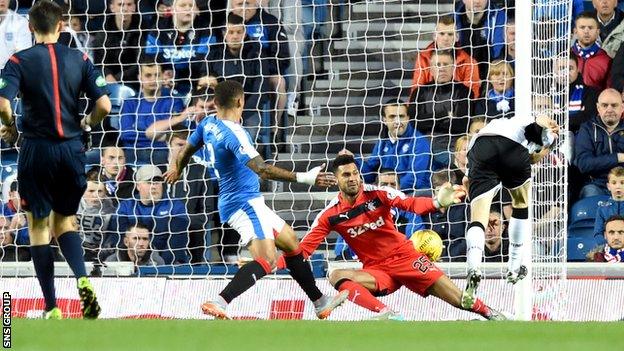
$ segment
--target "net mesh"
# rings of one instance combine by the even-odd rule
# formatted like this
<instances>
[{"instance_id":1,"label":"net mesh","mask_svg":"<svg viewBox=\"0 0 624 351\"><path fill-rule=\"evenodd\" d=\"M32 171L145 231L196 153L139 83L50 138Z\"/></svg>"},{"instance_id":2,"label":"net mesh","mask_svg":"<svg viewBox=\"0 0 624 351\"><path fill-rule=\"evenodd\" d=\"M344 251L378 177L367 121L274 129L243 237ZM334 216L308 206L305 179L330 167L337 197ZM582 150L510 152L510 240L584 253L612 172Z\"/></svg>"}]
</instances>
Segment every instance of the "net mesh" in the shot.
<instances>
[{"instance_id":1,"label":"net mesh","mask_svg":"<svg viewBox=\"0 0 624 351\"><path fill-rule=\"evenodd\" d=\"M214 2L182 0L135 3L131 0L113 0L108 4L104 1L89 1L86 7L71 5L67 31L60 39L90 55L108 80L114 110L102 126L92 132L93 148L88 154L88 169L93 175L78 217L87 259L99 265L107 260L131 260L145 248L137 245L142 228L126 231L139 221L151 236L148 249L153 255L142 258L140 274L199 273L226 274L245 250L239 247L237 234L219 221L216 205L216 176L211 167L215 159L211 149L202 149L195 157L184 181L173 187L160 184L138 183L134 179L144 165L157 165L163 171L201 117L214 111L211 89L216 81L235 78L244 85L246 97L243 123L264 157L289 170L302 171L332 160L343 148L363 158L365 181L376 184L380 170L388 168L398 174L397 187L411 194L428 195L445 180L460 184L465 166L467 139L485 119L507 116L513 111L514 1L492 1L485 14L486 29L470 30L464 2L448 0L394 1L295 0L257 1ZM534 268L537 310L555 310L564 282L567 156L559 145L547 160L534 167L534 262L554 264ZM570 0L536 1L533 7L533 46L532 73L534 97L532 111L554 113L560 125L567 125L567 113L552 106L555 100L567 101L567 89L554 89L553 58L568 55L570 36ZM271 182L262 184L265 200L302 238L319 212L336 193L300 184ZM443 262L465 261L465 228L469 213L466 205L456 205L445 213L419 217L396 216L400 228L409 235L416 229L434 228L445 242ZM15 176L16 150L5 144L1 150L3 195L5 207L5 237L10 233L20 253L12 258L4 251L3 260L28 260L27 241L22 214L8 211L16 194L10 190ZM333 233L311 260L321 277L330 261L354 258ZM499 215L502 247L508 245L504 225L510 214L510 197L503 192L494 208ZM397 142L376 145L406 126L401 121L402 113L417 134L396 135ZM506 262L506 248L499 251L494 245L485 258L492 262ZM245 18L245 26L226 16L228 10ZM392 115L385 105L397 107Z\"/></svg>"}]
</instances>

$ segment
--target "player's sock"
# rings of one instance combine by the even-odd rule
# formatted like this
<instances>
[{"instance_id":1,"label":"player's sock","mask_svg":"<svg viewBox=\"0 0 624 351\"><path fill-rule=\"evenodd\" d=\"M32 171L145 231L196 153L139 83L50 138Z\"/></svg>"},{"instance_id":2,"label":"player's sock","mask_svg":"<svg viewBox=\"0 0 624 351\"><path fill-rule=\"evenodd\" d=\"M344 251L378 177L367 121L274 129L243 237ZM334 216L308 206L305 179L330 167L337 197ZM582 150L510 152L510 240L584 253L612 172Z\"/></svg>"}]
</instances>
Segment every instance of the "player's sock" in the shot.
<instances>
[{"instance_id":1,"label":"player's sock","mask_svg":"<svg viewBox=\"0 0 624 351\"><path fill-rule=\"evenodd\" d=\"M490 308L480 299L477 298L474 303L470 310L471 311L480 315L486 318L491 314Z\"/></svg>"},{"instance_id":2,"label":"player's sock","mask_svg":"<svg viewBox=\"0 0 624 351\"><path fill-rule=\"evenodd\" d=\"M72 231L73 232L67 232L59 236L57 240L62 253L76 278L87 277L83 253L81 236L76 232Z\"/></svg>"},{"instance_id":3,"label":"player's sock","mask_svg":"<svg viewBox=\"0 0 624 351\"><path fill-rule=\"evenodd\" d=\"M469 269L476 269L480 267L482 260L483 253L485 241L485 237L484 228L482 224L478 222L472 222L469 226L469 228L466 234L467 254L467 263Z\"/></svg>"},{"instance_id":4,"label":"player's sock","mask_svg":"<svg viewBox=\"0 0 624 351\"><path fill-rule=\"evenodd\" d=\"M520 209L514 208L509 223L509 258L508 267L510 272L516 272L519 268L522 261L523 245L525 241L525 237L530 234L531 228L531 224L528 219L528 208Z\"/></svg>"},{"instance_id":5,"label":"player's sock","mask_svg":"<svg viewBox=\"0 0 624 351\"><path fill-rule=\"evenodd\" d=\"M56 303L54 281L54 261L52 249L50 244L43 245L31 246L30 250L35 271L42 290L46 306L46 311L49 311L56 307Z\"/></svg>"},{"instance_id":6,"label":"player's sock","mask_svg":"<svg viewBox=\"0 0 624 351\"><path fill-rule=\"evenodd\" d=\"M356 304L374 312L379 312L386 308L387 306L371 294L371 292L367 289L361 285L348 279L343 279L336 282L335 288L340 291L347 290L349 291L349 295L348 299L352 302Z\"/></svg>"},{"instance_id":7,"label":"player's sock","mask_svg":"<svg viewBox=\"0 0 624 351\"><path fill-rule=\"evenodd\" d=\"M219 295L222 297L225 302L229 304L232 300L240 295L256 283L260 279L272 271L271 267L267 261L261 258L258 258L242 266L229 283Z\"/></svg>"},{"instance_id":8,"label":"player's sock","mask_svg":"<svg viewBox=\"0 0 624 351\"><path fill-rule=\"evenodd\" d=\"M286 266L290 271L290 274L313 302L319 300L323 295L316 285L313 274L309 265L305 260L300 248L290 253L284 253L284 257Z\"/></svg>"}]
</instances>

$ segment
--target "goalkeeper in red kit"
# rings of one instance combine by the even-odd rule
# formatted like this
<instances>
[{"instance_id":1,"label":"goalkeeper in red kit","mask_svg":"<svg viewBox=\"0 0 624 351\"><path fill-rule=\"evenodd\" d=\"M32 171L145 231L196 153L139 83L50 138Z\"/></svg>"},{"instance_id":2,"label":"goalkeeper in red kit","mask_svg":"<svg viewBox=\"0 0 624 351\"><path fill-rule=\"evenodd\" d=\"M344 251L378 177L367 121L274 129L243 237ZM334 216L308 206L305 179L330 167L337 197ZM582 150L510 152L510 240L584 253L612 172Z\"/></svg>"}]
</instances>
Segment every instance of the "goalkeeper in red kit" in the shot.
<instances>
[{"instance_id":1,"label":"goalkeeper in red kit","mask_svg":"<svg viewBox=\"0 0 624 351\"><path fill-rule=\"evenodd\" d=\"M392 207L421 214L426 214L461 201L466 194L459 186L444 185L435 198L421 197L409 197L394 189L363 184L358 168L353 157L349 155L340 155L333 161L333 170L337 179L340 192L316 218L309 233L301 240L300 247L305 255L309 256L331 231L335 231L341 235L363 263L363 269L336 269L329 276L330 283L339 291L348 290L351 302L378 313L377 319L402 319L401 315L389 308L375 297L390 294L403 286L424 297L431 295L435 296L458 308L471 311L491 320L499 320L506 319L501 313L489 307L478 299L465 299L462 306L462 291L437 267L423 254L415 250L413 243L397 230L391 212ZM283 259L279 259L278 266L283 266Z\"/></svg>"}]
</instances>

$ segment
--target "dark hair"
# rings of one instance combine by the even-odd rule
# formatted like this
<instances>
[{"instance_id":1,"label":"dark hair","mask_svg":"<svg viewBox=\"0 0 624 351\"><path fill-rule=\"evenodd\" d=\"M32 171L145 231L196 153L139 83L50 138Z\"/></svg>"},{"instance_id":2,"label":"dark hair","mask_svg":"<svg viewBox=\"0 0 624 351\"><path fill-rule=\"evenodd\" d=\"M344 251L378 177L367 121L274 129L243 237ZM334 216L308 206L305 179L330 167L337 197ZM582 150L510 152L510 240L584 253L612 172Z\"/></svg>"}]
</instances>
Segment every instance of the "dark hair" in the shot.
<instances>
[{"instance_id":1,"label":"dark hair","mask_svg":"<svg viewBox=\"0 0 624 351\"><path fill-rule=\"evenodd\" d=\"M125 230L124 234L130 231L134 228L140 229L144 229L148 231L149 233L149 228L144 224L140 222L136 221L138 222L133 223L127 227L126 232Z\"/></svg>"},{"instance_id":2,"label":"dark hair","mask_svg":"<svg viewBox=\"0 0 624 351\"><path fill-rule=\"evenodd\" d=\"M607 224L613 221L624 221L624 216L618 215L612 215L614 216L610 216L605 222L604 224L605 230Z\"/></svg>"},{"instance_id":3,"label":"dark hair","mask_svg":"<svg viewBox=\"0 0 624 351\"><path fill-rule=\"evenodd\" d=\"M437 21L437 24L451 25L455 25L455 17L452 15L446 15L439 17Z\"/></svg>"},{"instance_id":4,"label":"dark hair","mask_svg":"<svg viewBox=\"0 0 624 351\"><path fill-rule=\"evenodd\" d=\"M431 55L431 57L436 56L446 56L450 57L453 62L455 62L455 57L452 51L448 49L443 49L445 50L435 50Z\"/></svg>"},{"instance_id":5,"label":"dark hair","mask_svg":"<svg viewBox=\"0 0 624 351\"><path fill-rule=\"evenodd\" d=\"M599 22L596 13L595 13L592 11L585 11L581 13L580 13L575 20L574 24L575 24L576 27L576 24L579 19L592 19L597 23L595 24L599 25Z\"/></svg>"},{"instance_id":6,"label":"dark hair","mask_svg":"<svg viewBox=\"0 0 624 351\"><path fill-rule=\"evenodd\" d=\"M10 184L9 190L12 192L17 191L18 191L18 183L17 179L15 180L13 180Z\"/></svg>"},{"instance_id":7,"label":"dark hair","mask_svg":"<svg viewBox=\"0 0 624 351\"><path fill-rule=\"evenodd\" d=\"M441 170L433 173L431 177L431 182L433 187L436 188L447 182L450 182L450 179L449 170Z\"/></svg>"},{"instance_id":8,"label":"dark hair","mask_svg":"<svg viewBox=\"0 0 624 351\"><path fill-rule=\"evenodd\" d=\"M381 111L383 117L384 115L385 117L385 108L388 106L406 106L407 109L407 107L406 102L402 99L399 97L394 97L386 99L383 103Z\"/></svg>"},{"instance_id":9,"label":"dark hair","mask_svg":"<svg viewBox=\"0 0 624 351\"><path fill-rule=\"evenodd\" d=\"M338 170L338 167L349 164L354 164L356 163L355 158L351 155L344 154L342 155L338 155L334 160L332 163L332 169L334 173Z\"/></svg>"},{"instance_id":10,"label":"dark hair","mask_svg":"<svg viewBox=\"0 0 624 351\"><path fill-rule=\"evenodd\" d=\"M159 65L156 56L144 54L141 54L138 61L140 67L145 66L152 66Z\"/></svg>"},{"instance_id":11,"label":"dark hair","mask_svg":"<svg viewBox=\"0 0 624 351\"><path fill-rule=\"evenodd\" d=\"M244 18L231 12L230 12L227 17L227 24L230 25L244 25Z\"/></svg>"},{"instance_id":12,"label":"dark hair","mask_svg":"<svg viewBox=\"0 0 624 351\"><path fill-rule=\"evenodd\" d=\"M228 109L233 108L235 103L238 98L244 95L244 91L242 85L238 81L232 80L227 80L218 84L215 88L215 96L214 101L217 106L224 109Z\"/></svg>"},{"instance_id":13,"label":"dark hair","mask_svg":"<svg viewBox=\"0 0 624 351\"><path fill-rule=\"evenodd\" d=\"M63 17L63 9L57 4L48 0L39 0L33 5L29 12L29 22L36 33L43 34L49 34L54 33L55 29L59 22L61 22Z\"/></svg>"},{"instance_id":14,"label":"dark hair","mask_svg":"<svg viewBox=\"0 0 624 351\"><path fill-rule=\"evenodd\" d=\"M96 182L100 182L102 181L101 168L97 166L92 168L86 173L86 179L87 181Z\"/></svg>"},{"instance_id":15,"label":"dark hair","mask_svg":"<svg viewBox=\"0 0 624 351\"><path fill-rule=\"evenodd\" d=\"M167 141L169 145L175 137L176 138L183 140L187 140L189 135L189 134L188 130L179 128L173 128L172 132L169 135Z\"/></svg>"}]
</instances>

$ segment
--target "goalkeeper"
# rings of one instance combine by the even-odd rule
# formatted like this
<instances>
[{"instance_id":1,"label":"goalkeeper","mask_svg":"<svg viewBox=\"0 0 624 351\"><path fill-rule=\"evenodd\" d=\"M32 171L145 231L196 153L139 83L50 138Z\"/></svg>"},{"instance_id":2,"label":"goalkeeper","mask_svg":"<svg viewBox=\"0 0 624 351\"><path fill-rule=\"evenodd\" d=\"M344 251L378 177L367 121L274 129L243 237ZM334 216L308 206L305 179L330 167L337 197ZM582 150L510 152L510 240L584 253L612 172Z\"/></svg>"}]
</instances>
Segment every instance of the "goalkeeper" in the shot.
<instances>
[{"instance_id":1,"label":"goalkeeper","mask_svg":"<svg viewBox=\"0 0 624 351\"><path fill-rule=\"evenodd\" d=\"M302 240L300 247L306 256L310 255L330 232L335 231L341 235L363 263L363 270L345 269L334 270L329 277L330 282L338 291L349 291L349 300L365 308L378 313L377 319L403 319L397 312L393 311L375 297L389 294L404 286L424 297L433 295L456 307L479 314L487 319L499 320L506 319L503 315L486 305L479 299L462 304L462 291L437 267L423 254L416 251L411 241L398 231L392 218L391 209L396 208L420 214L425 214L460 202L465 193L460 186L453 187L449 184L442 187L435 198L421 197L407 197L401 192L390 188L364 185L353 155L340 155L333 161L333 170L337 180L340 192L316 218L309 233ZM283 267L285 263L279 258L278 267Z\"/></svg>"}]
</instances>

